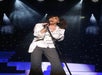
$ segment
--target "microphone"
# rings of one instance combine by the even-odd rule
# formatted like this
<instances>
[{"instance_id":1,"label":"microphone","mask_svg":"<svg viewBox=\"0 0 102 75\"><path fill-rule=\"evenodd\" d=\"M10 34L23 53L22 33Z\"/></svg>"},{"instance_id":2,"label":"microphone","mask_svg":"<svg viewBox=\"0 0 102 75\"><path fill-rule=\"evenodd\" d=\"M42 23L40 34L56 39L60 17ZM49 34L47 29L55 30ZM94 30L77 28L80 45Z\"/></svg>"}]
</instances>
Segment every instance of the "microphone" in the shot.
<instances>
[{"instance_id":1,"label":"microphone","mask_svg":"<svg viewBox=\"0 0 102 75\"><path fill-rule=\"evenodd\" d=\"M49 26L49 23L43 23L43 27L46 28Z\"/></svg>"}]
</instances>

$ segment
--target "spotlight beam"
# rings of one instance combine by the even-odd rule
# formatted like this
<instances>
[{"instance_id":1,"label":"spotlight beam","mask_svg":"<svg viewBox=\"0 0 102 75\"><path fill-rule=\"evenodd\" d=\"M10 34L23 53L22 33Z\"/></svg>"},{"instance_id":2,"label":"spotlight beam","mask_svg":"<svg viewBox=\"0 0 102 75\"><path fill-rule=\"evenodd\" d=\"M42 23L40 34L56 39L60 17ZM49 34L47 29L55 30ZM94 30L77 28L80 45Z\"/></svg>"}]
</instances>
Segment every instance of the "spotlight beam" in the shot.
<instances>
[{"instance_id":1,"label":"spotlight beam","mask_svg":"<svg viewBox=\"0 0 102 75\"><path fill-rule=\"evenodd\" d=\"M32 27L28 25L34 25L34 23L36 23L39 19L41 15L37 12L32 9L25 4L19 0L16 0L14 6L14 8L12 9L14 9L12 13L10 15L10 19L14 22L12 23L18 27L23 28L27 28Z\"/></svg>"}]
</instances>

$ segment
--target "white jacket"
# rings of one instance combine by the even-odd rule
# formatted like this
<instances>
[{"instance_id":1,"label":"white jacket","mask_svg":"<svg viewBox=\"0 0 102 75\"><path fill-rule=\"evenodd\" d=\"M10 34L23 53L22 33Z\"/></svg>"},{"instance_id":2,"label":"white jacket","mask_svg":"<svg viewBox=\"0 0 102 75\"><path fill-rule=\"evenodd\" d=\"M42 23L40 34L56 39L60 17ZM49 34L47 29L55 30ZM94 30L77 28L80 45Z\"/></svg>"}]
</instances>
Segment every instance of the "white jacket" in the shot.
<instances>
[{"instance_id":1,"label":"white jacket","mask_svg":"<svg viewBox=\"0 0 102 75\"><path fill-rule=\"evenodd\" d=\"M39 23L35 25L34 29L34 33L33 34L35 37L29 47L28 52L31 53L33 52L37 45L39 47L45 48L49 47L50 48L55 48L54 44L53 43L52 38L51 38L49 33L48 32L41 34L40 32L42 28L43 30L44 25L43 27L44 23ZM57 26L56 30L52 32L51 31L52 36L56 39L60 39L58 40L61 41L64 39L64 35L65 29L62 29Z\"/></svg>"}]
</instances>

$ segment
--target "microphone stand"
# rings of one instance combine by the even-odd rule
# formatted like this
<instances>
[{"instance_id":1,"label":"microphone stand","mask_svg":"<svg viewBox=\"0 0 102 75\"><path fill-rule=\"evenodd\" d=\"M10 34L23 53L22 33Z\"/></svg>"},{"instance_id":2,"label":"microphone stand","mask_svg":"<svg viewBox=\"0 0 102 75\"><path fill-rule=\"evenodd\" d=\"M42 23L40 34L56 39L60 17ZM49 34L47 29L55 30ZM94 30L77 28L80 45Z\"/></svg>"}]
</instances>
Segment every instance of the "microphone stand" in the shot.
<instances>
[{"instance_id":1,"label":"microphone stand","mask_svg":"<svg viewBox=\"0 0 102 75\"><path fill-rule=\"evenodd\" d=\"M49 33L55 46L56 50L57 50L59 55L62 56L62 52L61 54L60 49L56 43L57 40L53 37L50 31L48 26L47 25L47 30ZM72 74L67 64L68 63L64 61L66 67L70 75L72 75Z\"/></svg>"}]
</instances>

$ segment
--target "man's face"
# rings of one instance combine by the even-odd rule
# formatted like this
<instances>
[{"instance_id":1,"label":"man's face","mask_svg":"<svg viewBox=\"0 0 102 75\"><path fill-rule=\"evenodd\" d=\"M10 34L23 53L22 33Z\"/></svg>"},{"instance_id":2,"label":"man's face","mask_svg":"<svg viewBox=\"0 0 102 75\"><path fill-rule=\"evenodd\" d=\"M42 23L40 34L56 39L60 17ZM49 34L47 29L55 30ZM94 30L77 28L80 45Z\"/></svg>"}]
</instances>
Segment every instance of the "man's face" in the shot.
<instances>
[{"instance_id":1,"label":"man's face","mask_svg":"<svg viewBox=\"0 0 102 75\"><path fill-rule=\"evenodd\" d=\"M59 23L59 17L56 16L54 17L49 18L49 23L51 24L55 24Z\"/></svg>"}]
</instances>

